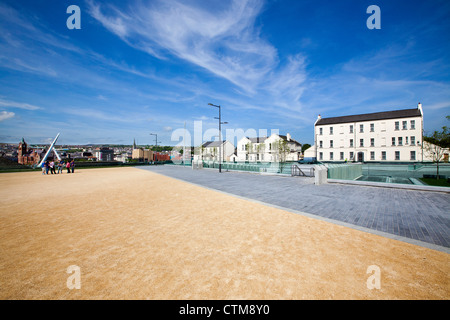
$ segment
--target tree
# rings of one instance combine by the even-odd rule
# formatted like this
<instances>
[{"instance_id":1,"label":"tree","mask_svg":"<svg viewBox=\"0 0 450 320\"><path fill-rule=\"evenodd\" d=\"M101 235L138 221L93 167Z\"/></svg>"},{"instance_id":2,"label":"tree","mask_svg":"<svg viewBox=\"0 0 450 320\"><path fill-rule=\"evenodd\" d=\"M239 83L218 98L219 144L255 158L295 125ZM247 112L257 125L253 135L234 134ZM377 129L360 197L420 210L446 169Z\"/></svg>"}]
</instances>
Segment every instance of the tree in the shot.
<instances>
[{"instance_id":1,"label":"tree","mask_svg":"<svg viewBox=\"0 0 450 320\"><path fill-rule=\"evenodd\" d=\"M281 163L286 161L286 157L290 150L289 146L286 140L282 139L279 139L279 140L273 143L272 146L276 153L276 157L277 161Z\"/></svg>"},{"instance_id":2,"label":"tree","mask_svg":"<svg viewBox=\"0 0 450 320\"><path fill-rule=\"evenodd\" d=\"M439 163L443 160L445 152L450 148L450 131L447 126L443 126L441 131L435 131L430 135L424 135L423 140L424 140L423 144L424 150L431 159L436 163L437 171L436 178L439 179ZM445 117L450 121L450 116Z\"/></svg>"},{"instance_id":3,"label":"tree","mask_svg":"<svg viewBox=\"0 0 450 320\"><path fill-rule=\"evenodd\" d=\"M249 155L252 151L253 146L251 142L249 142L245 145L245 149L247 154L247 159L245 160L249 160Z\"/></svg>"},{"instance_id":4,"label":"tree","mask_svg":"<svg viewBox=\"0 0 450 320\"><path fill-rule=\"evenodd\" d=\"M303 144L302 147L301 151L302 151L303 154L304 152L304 151L310 148L312 146L309 144Z\"/></svg>"}]
</instances>

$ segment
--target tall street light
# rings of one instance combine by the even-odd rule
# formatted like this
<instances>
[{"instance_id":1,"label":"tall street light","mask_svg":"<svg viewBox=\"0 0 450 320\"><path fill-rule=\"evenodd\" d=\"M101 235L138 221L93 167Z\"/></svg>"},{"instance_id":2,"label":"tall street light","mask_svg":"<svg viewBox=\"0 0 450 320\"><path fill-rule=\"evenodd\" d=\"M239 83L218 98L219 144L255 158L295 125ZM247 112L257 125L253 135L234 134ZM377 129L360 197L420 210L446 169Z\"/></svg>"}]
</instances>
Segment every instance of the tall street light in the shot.
<instances>
[{"instance_id":1,"label":"tall street light","mask_svg":"<svg viewBox=\"0 0 450 320\"><path fill-rule=\"evenodd\" d=\"M215 105L211 103L208 103L208 105L216 107L219 109L219 117L214 117L214 118L219 120L219 171L221 174L222 156L222 146L223 140L222 142L221 126L222 124L226 124L229 122L222 122L221 119L221 106L219 105Z\"/></svg>"},{"instance_id":2,"label":"tall street light","mask_svg":"<svg viewBox=\"0 0 450 320\"><path fill-rule=\"evenodd\" d=\"M157 134L151 133L150 134L150 135L154 135L155 137L156 151L155 150L156 154L155 152L156 158L155 156L155 161L157 161L157 151L158 143Z\"/></svg>"}]
</instances>

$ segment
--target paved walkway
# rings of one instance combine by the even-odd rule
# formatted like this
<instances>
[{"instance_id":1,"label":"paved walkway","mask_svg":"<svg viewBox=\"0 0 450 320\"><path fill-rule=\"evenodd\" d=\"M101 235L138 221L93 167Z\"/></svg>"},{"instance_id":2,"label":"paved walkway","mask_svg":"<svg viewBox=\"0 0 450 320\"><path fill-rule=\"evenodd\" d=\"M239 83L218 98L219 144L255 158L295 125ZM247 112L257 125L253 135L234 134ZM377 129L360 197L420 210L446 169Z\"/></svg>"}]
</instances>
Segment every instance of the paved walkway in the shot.
<instances>
[{"instance_id":1,"label":"paved walkway","mask_svg":"<svg viewBox=\"0 0 450 320\"><path fill-rule=\"evenodd\" d=\"M138 167L147 170L213 189L262 202L284 208L290 211L310 214L318 218L329 220L379 234L386 235L413 243L430 244L432 248L449 252L450 244L450 197L448 193L408 190L377 187L331 184L315 186L313 178L280 176L226 171L219 173L217 169L192 170L192 168L166 165Z\"/></svg>"}]
</instances>

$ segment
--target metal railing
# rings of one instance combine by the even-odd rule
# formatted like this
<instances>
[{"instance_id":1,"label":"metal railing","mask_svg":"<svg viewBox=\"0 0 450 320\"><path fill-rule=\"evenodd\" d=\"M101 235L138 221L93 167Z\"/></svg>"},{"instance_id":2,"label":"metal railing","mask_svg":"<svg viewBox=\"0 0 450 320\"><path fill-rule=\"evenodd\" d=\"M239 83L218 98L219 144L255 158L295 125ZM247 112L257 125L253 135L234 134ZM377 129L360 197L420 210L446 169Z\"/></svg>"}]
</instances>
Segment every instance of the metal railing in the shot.
<instances>
[{"instance_id":1,"label":"metal railing","mask_svg":"<svg viewBox=\"0 0 450 320\"><path fill-rule=\"evenodd\" d=\"M291 176L299 176L310 177L314 177L315 170L314 167L301 167L296 164L293 164L291 167Z\"/></svg>"}]
</instances>

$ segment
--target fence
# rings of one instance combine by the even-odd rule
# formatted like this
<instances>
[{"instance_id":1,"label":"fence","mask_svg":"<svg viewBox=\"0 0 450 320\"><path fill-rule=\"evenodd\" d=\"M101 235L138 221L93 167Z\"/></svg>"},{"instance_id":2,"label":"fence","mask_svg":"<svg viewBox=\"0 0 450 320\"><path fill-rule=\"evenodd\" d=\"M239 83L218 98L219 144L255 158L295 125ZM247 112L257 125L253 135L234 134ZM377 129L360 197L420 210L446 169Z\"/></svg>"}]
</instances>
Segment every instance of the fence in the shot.
<instances>
[{"instance_id":1,"label":"fence","mask_svg":"<svg viewBox=\"0 0 450 320\"><path fill-rule=\"evenodd\" d=\"M370 177L375 179L383 177L399 178L404 179L410 179L412 178L417 179L429 176L435 176L437 173L437 168L436 164L371 164L367 163L365 164L327 164L328 170L328 178L333 179L353 180L360 177ZM450 177L450 164L439 164L439 175L446 178Z\"/></svg>"},{"instance_id":2,"label":"fence","mask_svg":"<svg viewBox=\"0 0 450 320\"><path fill-rule=\"evenodd\" d=\"M266 173L287 175L291 175L292 171L292 165L298 163L294 162L286 162L282 163L278 162L257 162L253 163L249 162L222 162L222 170L229 171L240 171L251 172ZM212 168L219 169L219 161L202 161L203 168ZM181 163L175 162L174 165L188 166L192 165L190 161L185 163ZM196 166L197 169L200 166Z\"/></svg>"},{"instance_id":3,"label":"fence","mask_svg":"<svg viewBox=\"0 0 450 320\"><path fill-rule=\"evenodd\" d=\"M354 180L359 177L363 175L363 165L361 164L327 164L328 170L328 178L333 179L350 180Z\"/></svg>"}]
</instances>

